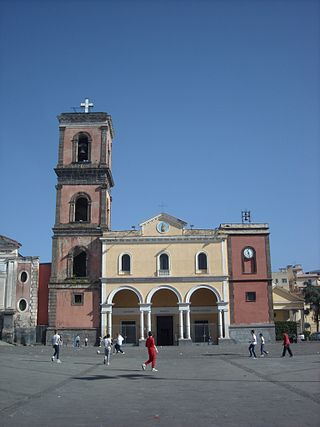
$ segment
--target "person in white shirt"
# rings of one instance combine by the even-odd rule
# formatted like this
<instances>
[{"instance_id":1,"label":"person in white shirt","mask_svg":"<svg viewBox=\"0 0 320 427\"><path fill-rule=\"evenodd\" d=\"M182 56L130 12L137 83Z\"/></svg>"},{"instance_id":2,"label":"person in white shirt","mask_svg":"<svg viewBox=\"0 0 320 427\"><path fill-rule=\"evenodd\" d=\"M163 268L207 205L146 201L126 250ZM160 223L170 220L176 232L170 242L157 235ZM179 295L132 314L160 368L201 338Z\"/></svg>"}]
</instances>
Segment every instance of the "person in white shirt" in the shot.
<instances>
[{"instance_id":1,"label":"person in white shirt","mask_svg":"<svg viewBox=\"0 0 320 427\"><path fill-rule=\"evenodd\" d=\"M250 357L254 356L253 357L253 359L256 359L257 357L255 351L255 347L257 344L257 339L254 330L251 330L251 337L250 344L248 350L249 348Z\"/></svg>"},{"instance_id":2,"label":"person in white shirt","mask_svg":"<svg viewBox=\"0 0 320 427\"><path fill-rule=\"evenodd\" d=\"M110 336L110 334L107 334L102 340L104 348L104 362L102 363L109 365L110 363L111 350L112 346L112 342Z\"/></svg>"},{"instance_id":3,"label":"person in white shirt","mask_svg":"<svg viewBox=\"0 0 320 427\"><path fill-rule=\"evenodd\" d=\"M264 348L265 344L265 340L262 333L259 333L260 343L260 357L264 357L265 353L267 356L269 353Z\"/></svg>"},{"instance_id":4,"label":"person in white shirt","mask_svg":"<svg viewBox=\"0 0 320 427\"><path fill-rule=\"evenodd\" d=\"M120 333L118 333L116 338L115 341L115 352L117 353L121 352L119 353L124 354L126 353L121 349L122 344L124 340L124 339Z\"/></svg>"},{"instance_id":5,"label":"person in white shirt","mask_svg":"<svg viewBox=\"0 0 320 427\"><path fill-rule=\"evenodd\" d=\"M54 361L56 356L57 363L61 363L59 356L60 351L61 339L60 335L58 333L56 329L54 332L54 334L52 337L52 345L54 349L54 353L52 357L51 358L52 361Z\"/></svg>"}]
</instances>

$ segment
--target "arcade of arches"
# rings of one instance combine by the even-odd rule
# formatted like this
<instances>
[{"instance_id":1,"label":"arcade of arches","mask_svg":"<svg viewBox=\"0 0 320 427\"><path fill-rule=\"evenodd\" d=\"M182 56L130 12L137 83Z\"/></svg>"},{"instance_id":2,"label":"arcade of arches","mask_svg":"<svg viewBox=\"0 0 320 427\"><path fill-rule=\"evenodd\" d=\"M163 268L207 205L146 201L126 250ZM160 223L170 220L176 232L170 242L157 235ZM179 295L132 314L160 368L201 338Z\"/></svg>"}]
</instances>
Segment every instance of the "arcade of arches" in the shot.
<instances>
[{"instance_id":1,"label":"arcade of arches","mask_svg":"<svg viewBox=\"0 0 320 427\"><path fill-rule=\"evenodd\" d=\"M152 331L158 345L175 345L184 341L203 343L207 342L217 343L219 338L228 338L228 315L226 303L222 302L219 293L213 286L205 285L190 288L184 299L178 290L170 286L162 286L152 289L144 299L139 290L133 287L125 286L114 289L107 297L102 307L102 318L101 327L102 333L109 333L112 337L119 332L124 336L126 344L136 344L146 339L148 331Z\"/></svg>"}]
</instances>

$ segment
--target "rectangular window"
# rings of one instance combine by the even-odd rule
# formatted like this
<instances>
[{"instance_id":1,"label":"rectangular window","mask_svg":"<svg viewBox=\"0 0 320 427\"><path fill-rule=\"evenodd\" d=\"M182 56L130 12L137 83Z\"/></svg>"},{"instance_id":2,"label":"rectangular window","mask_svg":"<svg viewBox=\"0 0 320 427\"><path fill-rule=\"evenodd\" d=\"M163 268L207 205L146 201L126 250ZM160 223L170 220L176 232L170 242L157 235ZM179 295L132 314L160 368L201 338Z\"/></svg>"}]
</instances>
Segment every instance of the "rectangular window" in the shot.
<instances>
[{"instance_id":1,"label":"rectangular window","mask_svg":"<svg viewBox=\"0 0 320 427\"><path fill-rule=\"evenodd\" d=\"M136 333L136 322L134 321L121 321L121 333L124 338L124 343L127 344L127 343L136 344L137 340Z\"/></svg>"},{"instance_id":2,"label":"rectangular window","mask_svg":"<svg viewBox=\"0 0 320 427\"><path fill-rule=\"evenodd\" d=\"M256 292L246 292L246 302L255 302L256 300Z\"/></svg>"},{"instance_id":3,"label":"rectangular window","mask_svg":"<svg viewBox=\"0 0 320 427\"><path fill-rule=\"evenodd\" d=\"M72 300L72 305L83 305L84 301L84 294L82 293L73 293Z\"/></svg>"},{"instance_id":4,"label":"rectangular window","mask_svg":"<svg viewBox=\"0 0 320 427\"><path fill-rule=\"evenodd\" d=\"M282 278L282 283L285 283L283 284L287 283L287 279L286 278Z\"/></svg>"}]
</instances>

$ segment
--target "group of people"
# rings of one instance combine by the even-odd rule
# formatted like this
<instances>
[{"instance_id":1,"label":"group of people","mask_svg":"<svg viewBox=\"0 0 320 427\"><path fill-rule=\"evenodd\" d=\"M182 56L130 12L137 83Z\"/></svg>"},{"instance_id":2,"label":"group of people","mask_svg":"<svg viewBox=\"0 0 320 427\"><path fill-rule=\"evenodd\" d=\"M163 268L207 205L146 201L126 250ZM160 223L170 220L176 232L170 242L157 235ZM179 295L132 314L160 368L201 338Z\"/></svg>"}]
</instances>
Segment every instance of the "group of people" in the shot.
<instances>
[{"instance_id":1,"label":"group of people","mask_svg":"<svg viewBox=\"0 0 320 427\"><path fill-rule=\"evenodd\" d=\"M153 372L157 372L156 365L156 357L158 353L158 350L155 344L155 341L151 331L148 333L148 337L145 344L147 348L148 352L148 360L142 364L142 370L146 370L147 365L151 363L151 368ZM102 341L104 348L104 362L102 363L109 365L110 361L111 353L113 342L111 339L110 334L107 334ZM115 339L114 346L114 350L113 354L121 352L119 353L125 354L121 348L124 338L119 333Z\"/></svg>"},{"instance_id":2,"label":"group of people","mask_svg":"<svg viewBox=\"0 0 320 427\"><path fill-rule=\"evenodd\" d=\"M101 341L104 347L104 362L102 363L109 365L110 363L111 354L112 350L112 346L114 343L114 349L113 354L122 353L120 354L125 354L121 347L123 343L124 339L120 333L118 333L116 338L113 340L111 339L110 334L105 335Z\"/></svg>"},{"instance_id":3,"label":"group of people","mask_svg":"<svg viewBox=\"0 0 320 427\"><path fill-rule=\"evenodd\" d=\"M249 342L250 344L248 350L249 348L249 357L251 357L255 360L257 358L255 350L255 348L257 344L257 338L254 330L251 330L251 338ZM282 356L280 357L285 357L287 350L291 358L293 355L292 351L290 347L290 340L288 335L285 331L283 334L283 349ZM260 357L264 357L264 356L269 354L269 352L265 350L265 340L262 333L259 333L260 347Z\"/></svg>"},{"instance_id":4,"label":"group of people","mask_svg":"<svg viewBox=\"0 0 320 427\"><path fill-rule=\"evenodd\" d=\"M112 345L114 345L114 349L113 354L120 353L125 354L121 347L123 343L124 339L119 332L114 340L111 339L110 334L105 335L100 343L104 346L104 356L103 363L109 365L112 351ZM145 370L148 364L151 364L152 372L157 372L156 365L156 357L158 352L152 332L150 331L145 345L146 345L148 352L148 360L142 364L142 370ZM51 358L52 361L56 360L58 364L61 363L60 356L60 347L62 343L61 337L56 329L52 338L52 345L54 349L54 353ZM77 336L75 341L76 347L80 347L80 338L81 337ZM79 337L79 340L76 339ZM76 344L79 343L79 345Z\"/></svg>"},{"instance_id":5,"label":"group of people","mask_svg":"<svg viewBox=\"0 0 320 427\"><path fill-rule=\"evenodd\" d=\"M114 344L114 349L113 354L120 353L125 354L121 347L123 343L124 339L119 332L113 341L108 333L101 341L101 342L104 347L104 356L103 363L109 365L112 351L112 347ZM148 359L142 365L142 370L146 370L147 365L151 364L152 371L157 372L156 365L156 361L158 352L152 332L150 331L145 345L146 345L148 352ZM61 337L56 330L52 338L52 345L54 349L54 353L50 360L54 361L56 359L57 363L61 363L59 356L60 350L60 346L62 343ZM285 331L283 334L283 351L281 357L285 357L287 351L290 357L294 357L290 345L290 340L288 335ZM251 336L249 348L248 348L250 356L255 360L257 357L255 350L257 343L257 338L254 330L251 330ZM259 333L260 349L260 357L270 354L265 348L265 340L262 333ZM77 344L77 337L76 342Z\"/></svg>"}]
</instances>

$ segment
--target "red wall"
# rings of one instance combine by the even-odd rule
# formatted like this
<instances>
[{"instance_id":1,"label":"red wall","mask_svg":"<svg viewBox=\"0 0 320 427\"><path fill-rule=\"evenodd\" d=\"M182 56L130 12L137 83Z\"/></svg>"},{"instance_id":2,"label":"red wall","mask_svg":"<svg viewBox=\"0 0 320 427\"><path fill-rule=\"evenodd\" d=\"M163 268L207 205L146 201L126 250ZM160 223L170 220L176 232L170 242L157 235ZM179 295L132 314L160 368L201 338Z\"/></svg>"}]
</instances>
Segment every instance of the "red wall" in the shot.
<instances>
[{"instance_id":1,"label":"red wall","mask_svg":"<svg viewBox=\"0 0 320 427\"><path fill-rule=\"evenodd\" d=\"M270 281L268 275L267 236L263 235L235 235L230 237L229 243L231 252L229 259L231 259L230 278L232 282L231 291L232 307L233 305L232 324L243 324L266 323L270 323L270 303L269 292ZM243 249L248 246L254 248L256 255L256 272L251 274L246 274L242 272L242 257ZM256 292L256 301L252 302L246 301L246 292Z\"/></svg>"},{"instance_id":2,"label":"red wall","mask_svg":"<svg viewBox=\"0 0 320 427\"><path fill-rule=\"evenodd\" d=\"M64 290L60 290L57 294L57 302L56 325L57 328L99 328L100 302L100 292L98 291L75 289L74 291ZM72 305L72 296L73 292L82 293L84 294L84 301L83 305Z\"/></svg>"},{"instance_id":3,"label":"red wall","mask_svg":"<svg viewBox=\"0 0 320 427\"><path fill-rule=\"evenodd\" d=\"M48 284L50 279L51 273L51 263L40 263L39 268L39 277L38 300L38 316L37 325L48 325Z\"/></svg>"}]
</instances>

